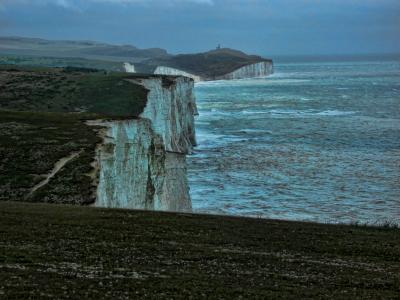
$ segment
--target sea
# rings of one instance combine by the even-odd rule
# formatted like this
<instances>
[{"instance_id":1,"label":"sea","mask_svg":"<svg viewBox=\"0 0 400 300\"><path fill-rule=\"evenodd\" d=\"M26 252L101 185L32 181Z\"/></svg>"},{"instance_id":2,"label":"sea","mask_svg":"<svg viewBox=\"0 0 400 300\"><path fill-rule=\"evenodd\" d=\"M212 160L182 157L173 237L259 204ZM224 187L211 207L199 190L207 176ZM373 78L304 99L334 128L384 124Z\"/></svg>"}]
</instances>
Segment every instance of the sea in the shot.
<instances>
[{"instance_id":1,"label":"sea","mask_svg":"<svg viewBox=\"0 0 400 300\"><path fill-rule=\"evenodd\" d=\"M188 171L193 210L198 213L221 214L289 220L314 221L324 223L365 223L369 224L400 223L400 56L388 55L361 57L294 57L275 60L274 74L269 77L228 81L211 81L196 84L195 91L199 112L196 122L198 146L188 160Z\"/></svg>"}]
</instances>

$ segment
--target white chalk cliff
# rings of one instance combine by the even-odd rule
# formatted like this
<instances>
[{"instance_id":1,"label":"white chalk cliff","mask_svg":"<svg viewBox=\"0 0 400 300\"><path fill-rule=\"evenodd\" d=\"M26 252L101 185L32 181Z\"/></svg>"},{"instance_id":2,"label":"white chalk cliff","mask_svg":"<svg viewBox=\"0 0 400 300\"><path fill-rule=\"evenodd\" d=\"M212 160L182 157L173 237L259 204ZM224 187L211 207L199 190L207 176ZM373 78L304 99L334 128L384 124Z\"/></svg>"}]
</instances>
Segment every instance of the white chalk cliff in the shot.
<instances>
[{"instance_id":1,"label":"white chalk cliff","mask_svg":"<svg viewBox=\"0 0 400 300\"><path fill-rule=\"evenodd\" d=\"M264 61L256 63L249 64L239 68L229 73L223 75L210 78L203 78L200 76L189 73L185 71L174 68L162 66L158 66L154 72L154 74L162 75L166 75L183 76L191 78L196 82L207 80L229 80L250 78L254 78L267 76L273 74L273 65L272 61Z\"/></svg>"},{"instance_id":2,"label":"white chalk cliff","mask_svg":"<svg viewBox=\"0 0 400 300\"><path fill-rule=\"evenodd\" d=\"M135 65L125 62L123 65L125 72L130 73L136 73Z\"/></svg>"},{"instance_id":3,"label":"white chalk cliff","mask_svg":"<svg viewBox=\"0 0 400 300\"><path fill-rule=\"evenodd\" d=\"M138 119L94 122L93 125L100 125L104 127L103 136L104 142L98 147L96 160L99 171L96 206L103 207L126 208L177 211L191 211L191 202L186 172L186 154L190 153L195 143L195 137L194 116L197 112L193 91L193 80L183 77L172 77L164 78L160 76L132 80L148 89L147 104Z\"/></svg>"},{"instance_id":4,"label":"white chalk cliff","mask_svg":"<svg viewBox=\"0 0 400 300\"><path fill-rule=\"evenodd\" d=\"M154 74L161 75L168 75L179 76L183 76L191 78L196 82L202 81L202 79L201 77L178 69L164 66L158 66L154 72Z\"/></svg>"},{"instance_id":5,"label":"white chalk cliff","mask_svg":"<svg viewBox=\"0 0 400 300\"><path fill-rule=\"evenodd\" d=\"M270 75L273 73L273 66L272 62L266 61L262 61L264 62L260 62L244 66L232 72L218 77L217 79L226 79L224 80L240 79L251 78L262 77Z\"/></svg>"}]
</instances>

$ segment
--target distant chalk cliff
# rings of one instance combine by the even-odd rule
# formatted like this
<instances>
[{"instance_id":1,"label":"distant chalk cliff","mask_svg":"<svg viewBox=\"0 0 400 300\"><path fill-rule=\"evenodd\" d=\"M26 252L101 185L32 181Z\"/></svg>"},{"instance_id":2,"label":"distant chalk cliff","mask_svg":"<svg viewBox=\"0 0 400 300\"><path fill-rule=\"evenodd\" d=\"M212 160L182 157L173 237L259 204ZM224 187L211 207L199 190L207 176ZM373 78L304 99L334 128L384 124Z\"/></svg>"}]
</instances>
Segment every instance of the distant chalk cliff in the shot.
<instances>
[{"instance_id":1,"label":"distant chalk cliff","mask_svg":"<svg viewBox=\"0 0 400 300\"><path fill-rule=\"evenodd\" d=\"M191 78L195 81L250 78L267 76L273 73L273 60L256 55L250 55L238 50L227 48L219 48L201 53L172 55L165 50L158 48L142 49L129 45L113 45L92 41L56 41L33 38L13 37L0 37L0 59L0 64L32 65L50 67L65 67L86 68L110 71L123 71L130 73L167 75L177 75Z\"/></svg>"},{"instance_id":2,"label":"distant chalk cliff","mask_svg":"<svg viewBox=\"0 0 400 300\"><path fill-rule=\"evenodd\" d=\"M154 74L175 75L179 75L189 77L196 81L242 79L247 78L264 77L273 74L273 61L256 55L248 55L240 51L226 48L223 48L203 53L193 54L185 54L152 59L142 62L156 67Z\"/></svg>"},{"instance_id":3,"label":"distant chalk cliff","mask_svg":"<svg viewBox=\"0 0 400 300\"><path fill-rule=\"evenodd\" d=\"M154 74L163 75L186 76L185 77L191 78L196 82L202 81L203 79L199 76L193 74L177 69L171 67L159 66L158 66L154 72Z\"/></svg>"},{"instance_id":4,"label":"distant chalk cliff","mask_svg":"<svg viewBox=\"0 0 400 300\"><path fill-rule=\"evenodd\" d=\"M273 72L273 66L272 62L267 61L263 61L261 62L255 63L243 66L227 74L220 76L219 76L215 79L222 79L227 80L240 79L251 78L264 77L272 74Z\"/></svg>"}]
</instances>

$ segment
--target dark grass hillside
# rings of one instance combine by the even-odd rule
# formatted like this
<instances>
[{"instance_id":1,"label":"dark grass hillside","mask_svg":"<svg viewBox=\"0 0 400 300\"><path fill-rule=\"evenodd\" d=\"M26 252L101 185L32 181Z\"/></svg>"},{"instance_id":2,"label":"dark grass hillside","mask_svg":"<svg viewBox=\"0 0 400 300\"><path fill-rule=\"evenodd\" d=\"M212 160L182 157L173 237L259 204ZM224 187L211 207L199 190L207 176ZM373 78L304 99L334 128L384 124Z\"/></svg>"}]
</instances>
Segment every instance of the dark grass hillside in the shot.
<instances>
[{"instance_id":1,"label":"dark grass hillside","mask_svg":"<svg viewBox=\"0 0 400 300\"><path fill-rule=\"evenodd\" d=\"M26 66L27 67L32 66L36 67L59 68L66 68L70 67L77 68L95 69L113 72L125 72L122 61L110 61L98 59L89 59L74 57L56 57L24 55L0 55L0 65ZM153 74L156 68L156 66L145 64L138 62L133 62L137 73L146 74ZM130 61L128 58L123 61Z\"/></svg>"},{"instance_id":2,"label":"dark grass hillside","mask_svg":"<svg viewBox=\"0 0 400 300\"><path fill-rule=\"evenodd\" d=\"M400 231L396 229L291 222L214 216L89 208L38 204L0 202L0 297L7 299L43 298L52 299L130 299L134 298L173 299L229 299L241 297L245 299L303 299L308 298L331 299L397 299L400 294Z\"/></svg>"},{"instance_id":3,"label":"dark grass hillside","mask_svg":"<svg viewBox=\"0 0 400 300\"><path fill-rule=\"evenodd\" d=\"M96 144L100 143L101 139L95 132L96 128L85 124L86 120L96 118L96 115L86 113L74 114L68 114L44 112L22 112L0 111L0 200L18 200L76 204L86 204L95 201L95 188L92 184L93 180L89 175L93 171L91 164L94 160ZM73 159L44 186L31 193L31 189L45 179L60 159L67 157L72 153L80 153Z\"/></svg>"},{"instance_id":4,"label":"dark grass hillside","mask_svg":"<svg viewBox=\"0 0 400 300\"><path fill-rule=\"evenodd\" d=\"M150 58L167 56L168 54L166 50L158 48L140 49L131 45L113 45L105 43L93 41L80 41L58 40L48 40L36 38L12 37L0 37L0 53L4 54L23 55L52 56L50 57L77 57L93 59L98 59L110 61L123 61L127 59L141 60Z\"/></svg>"},{"instance_id":5,"label":"dark grass hillside","mask_svg":"<svg viewBox=\"0 0 400 300\"><path fill-rule=\"evenodd\" d=\"M0 66L0 109L24 111L85 112L91 112L111 116L135 117L141 113L146 103L147 91L142 86L126 81L130 78L136 78L137 76L124 73L111 73L101 72L94 69L66 68L38 68L10 66Z\"/></svg>"},{"instance_id":6,"label":"dark grass hillside","mask_svg":"<svg viewBox=\"0 0 400 300\"><path fill-rule=\"evenodd\" d=\"M50 67L63 67L61 68L69 67L84 68L105 70L109 71L118 72L124 72L123 64L122 62L118 62L99 60L79 58L74 57L70 58L64 58L40 56L18 55L0 55L0 65L10 65L27 66Z\"/></svg>"}]
</instances>

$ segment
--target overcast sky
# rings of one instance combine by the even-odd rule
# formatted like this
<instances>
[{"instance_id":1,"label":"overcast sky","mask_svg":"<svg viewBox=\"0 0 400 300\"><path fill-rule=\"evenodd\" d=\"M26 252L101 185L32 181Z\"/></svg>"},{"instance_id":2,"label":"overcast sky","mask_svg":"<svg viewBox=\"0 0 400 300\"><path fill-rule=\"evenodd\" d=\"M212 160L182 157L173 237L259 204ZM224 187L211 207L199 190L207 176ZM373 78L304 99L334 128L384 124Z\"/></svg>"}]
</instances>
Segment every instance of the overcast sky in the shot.
<instances>
[{"instance_id":1,"label":"overcast sky","mask_svg":"<svg viewBox=\"0 0 400 300\"><path fill-rule=\"evenodd\" d=\"M94 40L120 44L132 44L141 48L154 47L162 47L173 53L184 52L198 52L215 48L217 44L263 55L373 53L400 52L400 0L0 0L0 36L12 35L56 39L75 39Z\"/></svg>"}]
</instances>

